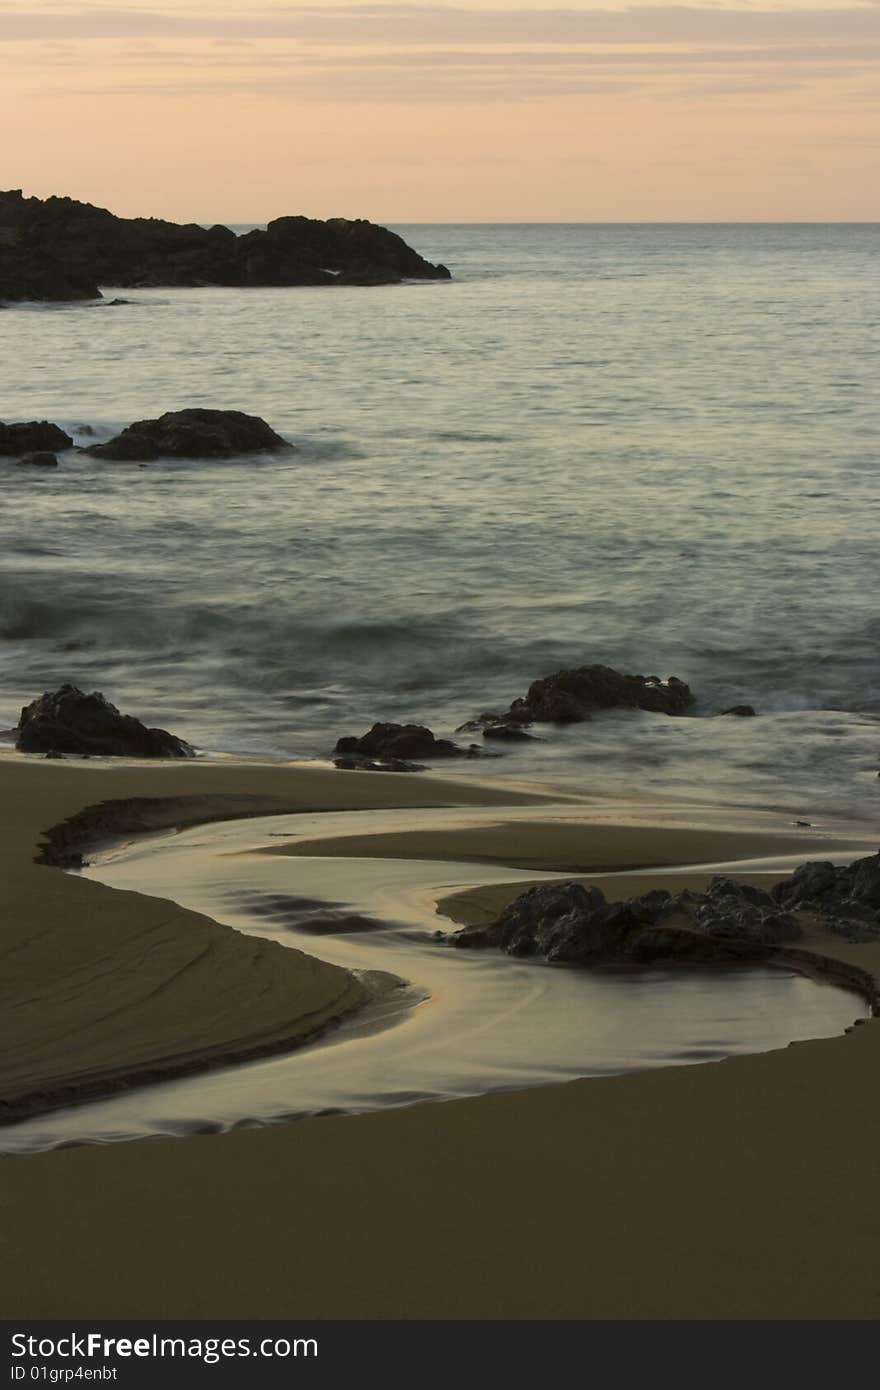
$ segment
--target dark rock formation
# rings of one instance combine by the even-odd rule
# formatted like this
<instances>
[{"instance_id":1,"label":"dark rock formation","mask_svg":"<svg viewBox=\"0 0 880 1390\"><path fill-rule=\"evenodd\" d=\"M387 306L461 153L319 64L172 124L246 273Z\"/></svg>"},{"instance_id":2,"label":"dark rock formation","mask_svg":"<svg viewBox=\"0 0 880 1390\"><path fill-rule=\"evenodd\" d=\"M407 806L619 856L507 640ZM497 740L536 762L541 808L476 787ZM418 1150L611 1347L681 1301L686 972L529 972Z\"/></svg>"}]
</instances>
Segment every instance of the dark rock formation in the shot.
<instances>
[{"instance_id":1,"label":"dark rock formation","mask_svg":"<svg viewBox=\"0 0 880 1390\"><path fill-rule=\"evenodd\" d=\"M773 896L778 905L786 911L807 911L818 914L827 930L851 939L864 941L880 939L880 852L839 868L828 861L812 861L800 866L791 877L775 885Z\"/></svg>"},{"instance_id":2,"label":"dark rock formation","mask_svg":"<svg viewBox=\"0 0 880 1390\"><path fill-rule=\"evenodd\" d=\"M725 879L714 879L705 894L682 893L674 897L662 889L634 898L609 904L599 888L578 883L554 883L533 888L520 896L490 926L464 929L448 938L457 947L495 947L517 956L538 956L548 961L586 965L621 964L648 964L667 960L718 963L766 958L781 943L802 936L798 921L783 911L769 893L744 887Z\"/></svg>"},{"instance_id":3,"label":"dark rock formation","mask_svg":"<svg viewBox=\"0 0 880 1390\"><path fill-rule=\"evenodd\" d=\"M0 422L0 456L19 457L34 453L53 452L73 447L73 439L56 425L47 421L31 421L6 424Z\"/></svg>"},{"instance_id":4,"label":"dark rock formation","mask_svg":"<svg viewBox=\"0 0 880 1390\"><path fill-rule=\"evenodd\" d=\"M146 462L161 458L192 459L226 458L258 453L294 452L294 448L261 419L238 411L199 409L189 409L167 413L156 419L135 422L106 443L89 446L83 451L91 456L112 460Z\"/></svg>"},{"instance_id":5,"label":"dark rock formation","mask_svg":"<svg viewBox=\"0 0 880 1390\"><path fill-rule=\"evenodd\" d=\"M601 890L578 883L546 884L526 891L489 927L468 927L449 938L456 947L497 947L511 955L531 955L572 965L644 965L661 960L691 960L695 963L767 958L782 941L797 941L802 927L768 892L735 883L728 878L713 878L704 895L687 892L674 896L661 889L621 902L608 902Z\"/></svg>"},{"instance_id":6,"label":"dark rock formation","mask_svg":"<svg viewBox=\"0 0 880 1390\"><path fill-rule=\"evenodd\" d=\"M47 692L22 710L17 732L16 747L19 751L34 753L71 753L85 755L157 758L189 758L195 755L189 744L164 730L146 727L136 718L123 715L97 691L87 695L68 683L55 692Z\"/></svg>"},{"instance_id":7,"label":"dark rock formation","mask_svg":"<svg viewBox=\"0 0 880 1390\"><path fill-rule=\"evenodd\" d=\"M0 193L0 301L17 302L35 301L70 302L101 298L96 278L85 266L72 263L61 241L51 249L30 233L24 213L27 204L38 203L37 199L23 200L20 193Z\"/></svg>"},{"instance_id":8,"label":"dark rock formation","mask_svg":"<svg viewBox=\"0 0 880 1390\"><path fill-rule=\"evenodd\" d=\"M27 454L17 460L17 466L23 467L58 468L58 460L55 454L47 451L41 451Z\"/></svg>"},{"instance_id":9,"label":"dark rock formation","mask_svg":"<svg viewBox=\"0 0 880 1390\"><path fill-rule=\"evenodd\" d=\"M688 686L673 675L664 682L657 676L627 675L601 665L591 665L569 670L563 670L532 683L525 697L514 701L502 722L525 724L533 722L572 723L590 719L592 710L614 708L635 708L681 716L693 705L694 699Z\"/></svg>"},{"instance_id":10,"label":"dark rock formation","mask_svg":"<svg viewBox=\"0 0 880 1390\"><path fill-rule=\"evenodd\" d=\"M428 727L412 724L377 723L362 737L349 736L340 738L336 745L335 753L362 759L379 759L386 763L392 760L465 756L473 756L473 749L463 749L449 740L435 738L433 733Z\"/></svg>"},{"instance_id":11,"label":"dark rock formation","mask_svg":"<svg viewBox=\"0 0 880 1390\"><path fill-rule=\"evenodd\" d=\"M260 230L238 236L224 226L182 225L152 218L123 219L106 210L65 197L24 198L20 190L0 192L0 299L76 300L99 297L98 285L134 287L231 286L368 285L398 283L405 279L449 279L448 269L427 262L393 232L361 219L337 218L323 221L300 217L281 217Z\"/></svg>"},{"instance_id":12,"label":"dark rock formation","mask_svg":"<svg viewBox=\"0 0 880 1390\"><path fill-rule=\"evenodd\" d=\"M722 712L719 717L731 716L742 717L756 717L756 711L751 705L741 704L732 707Z\"/></svg>"},{"instance_id":13,"label":"dark rock formation","mask_svg":"<svg viewBox=\"0 0 880 1390\"><path fill-rule=\"evenodd\" d=\"M637 898L609 904L600 889L579 883L553 883L536 887L519 896L492 925L464 929L445 938L457 947L494 947L516 956L536 956L549 961L586 965L617 964L646 964L667 960L704 962L767 958L779 946L799 939L804 933L795 913L807 911L818 916L826 929L855 942L880 940L880 852L846 866L836 867L829 862L808 862L769 891L721 877L714 877L704 893L654 891Z\"/></svg>"}]
</instances>

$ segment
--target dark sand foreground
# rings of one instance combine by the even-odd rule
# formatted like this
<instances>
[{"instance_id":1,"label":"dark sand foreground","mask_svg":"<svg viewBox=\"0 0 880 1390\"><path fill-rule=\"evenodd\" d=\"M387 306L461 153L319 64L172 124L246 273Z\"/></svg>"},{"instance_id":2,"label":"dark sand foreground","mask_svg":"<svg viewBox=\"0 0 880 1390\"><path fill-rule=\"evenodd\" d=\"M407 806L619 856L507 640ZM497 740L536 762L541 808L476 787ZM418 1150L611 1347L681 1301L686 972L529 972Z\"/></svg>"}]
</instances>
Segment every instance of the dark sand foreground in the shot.
<instances>
[{"instance_id":1,"label":"dark sand foreground","mask_svg":"<svg viewBox=\"0 0 880 1390\"><path fill-rule=\"evenodd\" d=\"M755 1057L349 1117L326 1117L215 1136L71 1149L2 1160L0 1310L5 1317L720 1318L875 1318L880 1314L877 1073L880 1066L880 1022L873 1020L845 1035ZM10 1101L49 1102L68 1084L106 1085L140 1070L242 1052L296 1038L357 1003L345 972L234 932L159 899L120 893L31 862L42 830L96 802L141 797L166 799L160 810L128 809L131 826L288 810L383 806L523 804L525 796L448 781L256 766L102 767L9 760L0 765L4 1051L0 1090ZM880 948L816 937L807 946L880 975ZM455 917L471 921L504 897L497 887L455 903ZM602 842L603 869L633 867L632 846L623 835L616 860ZM709 860L681 828L677 863ZM781 853L768 834L765 854Z\"/></svg>"}]
</instances>

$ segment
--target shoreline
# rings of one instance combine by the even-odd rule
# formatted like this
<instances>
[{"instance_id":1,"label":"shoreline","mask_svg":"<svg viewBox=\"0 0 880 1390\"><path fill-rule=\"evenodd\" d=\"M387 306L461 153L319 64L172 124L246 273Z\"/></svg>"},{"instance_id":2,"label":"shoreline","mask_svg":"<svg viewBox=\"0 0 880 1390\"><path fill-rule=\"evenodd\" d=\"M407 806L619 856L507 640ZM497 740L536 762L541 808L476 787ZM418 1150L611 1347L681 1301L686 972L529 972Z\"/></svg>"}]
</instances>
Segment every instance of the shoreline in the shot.
<instances>
[{"instance_id":1,"label":"shoreline","mask_svg":"<svg viewBox=\"0 0 880 1390\"><path fill-rule=\"evenodd\" d=\"M6 1124L126 1089L284 1051L314 1040L375 997L354 975L295 948L248 935L158 897L118 892L58 870L81 864L83 851L98 840L227 819L292 812L435 804L498 804L499 794L474 785L449 791L423 778L393 787L376 787L362 774L267 765L82 763L7 758L0 761L0 781L6 807L0 856L7 900L7 922L0 934L0 946L9 964L2 991L6 1023L0 1035L0 1124ZM513 800L536 800L515 792Z\"/></svg>"},{"instance_id":2,"label":"shoreline","mask_svg":"<svg viewBox=\"0 0 880 1390\"><path fill-rule=\"evenodd\" d=\"M874 1018L844 1034L702 1066L679 1066L355 1115L327 1115L219 1134L53 1150L5 1158L3 1207L6 1237L0 1284L7 1317L204 1317L503 1318L876 1318L880 1313L874 1270L875 1162L880 1122L871 1101L880 1051L880 1023ZM163 900L107 888L34 862L41 833L100 801L128 804L129 830L143 829L144 798L193 815L210 800L228 814L279 814L306 809L413 810L426 800L460 810L517 804L526 818L551 797L435 778L394 778L270 765L82 766L3 759L5 831L0 848L8 910L3 943L45 1024L59 970L58 944L102 951L113 968L129 947L125 914L132 912L149 942L163 920L176 938L192 931L255 941ZM870 978L880 979L880 947L811 935L808 948ZM166 1019L160 994L138 1019L144 1039ZM60 852L75 850L67 831ZM630 875L610 875L623 889ZM196 1237L181 1246L181 1229Z\"/></svg>"},{"instance_id":3,"label":"shoreline","mask_svg":"<svg viewBox=\"0 0 880 1390\"><path fill-rule=\"evenodd\" d=\"M845 842L822 834L768 827L748 829L715 808L703 808L701 817L723 821L710 830L693 824L702 809L680 806L670 817L682 824L660 825L640 803L620 803L616 820L607 821L604 800L566 796L557 803L555 788L530 793L495 784L427 776L394 778L301 765L223 762L195 764L219 785L196 794L115 796L93 802L86 792L124 783L122 790L177 772L174 785L189 785L190 764L72 761L59 770L60 782L79 784L83 801L71 814L39 831L32 863L42 869L66 871L87 865L86 853L135 837L287 813L367 813L374 824L368 833L300 839L251 851L263 855L445 860L529 871L536 868L598 884L610 899L657 886L705 887L712 873L702 863L784 854L790 859L840 849ZM0 1127L154 1084L286 1053L318 1040L404 982L395 977L365 986L357 971L325 961L300 948L244 934L209 915L193 912L163 898L127 892L126 899L162 905L181 917L177 926L189 935L197 921L208 941L205 955L222 946L229 957L211 990L226 989L231 971L244 1007L255 1011L246 1031L230 1032L221 1019L200 1019L209 1031L197 1047L167 1051L167 1015L140 1021L135 1047L147 1040L153 1055L119 1064L117 1054L84 1072L66 1051L63 1074L38 1075L28 1089L10 1090L8 1074L0 1064ZM770 962L855 991L878 1013L878 982L868 971L825 952L780 949ZM531 883L491 882L437 898L436 913L466 926L491 919ZM435 811L445 802L456 815L452 828L410 828L420 812ZM243 791L236 784L255 772L264 785L283 777L291 789L281 802L276 791ZM20 757L0 761L0 782L11 769L14 784L45 761ZM267 988L294 990L282 1021L265 1005ZM502 809L506 818L491 825L467 815L473 807ZM389 813L406 808L406 828L387 829ZM74 876L78 885L101 894L121 892ZM158 993L174 988L175 972L151 982ZM186 960L182 972L198 968L198 958ZM31 972L39 975L40 959L29 961ZM691 867L680 867L684 851Z\"/></svg>"}]
</instances>

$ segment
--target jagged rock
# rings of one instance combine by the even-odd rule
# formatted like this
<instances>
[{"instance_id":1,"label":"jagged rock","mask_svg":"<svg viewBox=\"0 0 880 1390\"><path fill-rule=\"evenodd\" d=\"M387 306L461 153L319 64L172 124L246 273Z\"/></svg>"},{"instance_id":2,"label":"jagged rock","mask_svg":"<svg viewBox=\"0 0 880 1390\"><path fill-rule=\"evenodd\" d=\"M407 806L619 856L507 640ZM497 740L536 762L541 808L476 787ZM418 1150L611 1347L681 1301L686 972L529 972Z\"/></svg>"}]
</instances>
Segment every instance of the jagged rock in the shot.
<instances>
[{"instance_id":1,"label":"jagged rock","mask_svg":"<svg viewBox=\"0 0 880 1390\"><path fill-rule=\"evenodd\" d=\"M803 928L794 913L805 910L820 916L826 930L855 942L880 941L880 852L839 868L828 862L810 862L799 867L791 877L776 884L770 891L722 877L713 878L704 893L686 890L673 896L662 889L620 902L608 903L598 888L580 883L551 883L522 893L490 926L464 929L446 938L459 947L497 947L512 955L535 956L551 961L581 964L648 963L664 960L716 961L766 958L780 945L803 937Z\"/></svg>"},{"instance_id":2,"label":"jagged rock","mask_svg":"<svg viewBox=\"0 0 880 1390\"><path fill-rule=\"evenodd\" d=\"M59 450L65 450L73 446L73 439L55 424L45 421L18 422L7 424L0 422L0 456L15 457L22 458L27 455L46 452L53 453Z\"/></svg>"},{"instance_id":3,"label":"jagged rock","mask_svg":"<svg viewBox=\"0 0 880 1390\"><path fill-rule=\"evenodd\" d=\"M743 717L756 717L756 711L751 705L745 704L740 704L721 712L720 717L730 716Z\"/></svg>"},{"instance_id":4,"label":"jagged rock","mask_svg":"<svg viewBox=\"0 0 880 1390\"><path fill-rule=\"evenodd\" d=\"M27 454L17 460L17 466L22 467L54 468L58 468L58 460L55 454L47 451L41 451Z\"/></svg>"},{"instance_id":5,"label":"jagged rock","mask_svg":"<svg viewBox=\"0 0 880 1390\"><path fill-rule=\"evenodd\" d=\"M563 671L533 682L524 698L515 700L502 719L503 723L526 724L532 722L571 723L589 720L593 710L613 708L636 708L673 715L683 715L694 704L694 697L686 684L673 676L664 681L655 676L627 675L601 665L592 665Z\"/></svg>"},{"instance_id":6,"label":"jagged rock","mask_svg":"<svg viewBox=\"0 0 880 1390\"><path fill-rule=\"evenodd\" d=\"M790 878L777 883L774 887L774 895L779 901L791 906L809 904L818 900L835 888L838 882L838 869L829 861L812 861L799 866Z\"/></svg>"},{"instance_id":7,"label":"jagged rock","mask_svg":"<svg viewBox=\"0 0 880 1390\"><path fill-rule=\"evenodd\" d=\"M167 413L158 418L135 422L106 443L89 446L83 451L93 457L123 461L150 462L161 458L178 459L209 459L235 457L258 453L295 452L294 447L282 438L262 419L233 410L187 409Z\"/></svg>"},{"instance_id":8,"label":"jagged rock","mask_svg":"<svg viewBox=\"0 0 880 1390\"><path fill-rule=\"evenodd\" d=\"M531 888L519 897L490 926L464 929L448 938L457 947L497 947L514 956L538 956L550 962L585 965L632 964L644 965L662 961L724 962L766 958L779 938L775 932L757 930L758 910L753 908L754 919L743 920L743 909L701 920L662 889L620 902L608 903L599 888L576 883L555 883Z\"/></svg>"},{"instance_id":9,"label":"jagged rock","mask_svg":"<svg viewBox=\"0 0 880 1390\"><path fill-rule=\"evenodd\" d=\"M281 217L266 227L238 236L225 226L182 225L153 218L121 218L102 208L67 198L24 198L20 190L0 192L0 300L100 298L99 285L132 287L352 285L393 284L406 279L450 279L447 267L428 263L395 233L364 220L339 218L323 221L301 217Z\"/></svg>"},{"instance_id":10,"label":"jagged rock","mask_svg":"<svg viewBox=\"0 0 880 1390\"><path fill-rule=\"evenodd\" d=\"M807 910L818 914L828 930L853 940L877 939L880 934L880 852L843 866L836 866L828 861L812 861L800 866L791 877L775 885L773 896L778 905L788 911Z\"/></svg>"},{"instance_id":11,"label":"jagged rock","mask_svg":"<svg viewBox=\"0 0 880 1390\"><path fill-rule=\"evenodd\" d=\"M86 755L161 758L190 758L195 752L188 743L162 729L148 728L133 716L124 716L97 691L87 695L72 685L66 684L54 692L47 692L22 710L17 732L16 749L31 753L70 753Z\"/></svg>"},{"instance_id":12,"label":"jagged rock","mask_svg":"<svg viewBox=\"0 0 880 1390\"><path fill-rule=\"evenodd\" d=\"M353 755L360 758L388 760L401 759L472 756L472 750L463 748L448 740L436 738L431 730L424 726L412 724L377 723L362 737L349 736L340 738L336 744L335 753L345 755Z\"/></svg>"},{"instance_id":13,"label":"jagged rock","mask_svg":"<svg viewBox=\"0 0 880 1390\"><path fill-rule=\"evenodd\" d=\"M880 921L872 923L868 921L858 919L834 917L824 918L823 924L825 929L832 934L837 935L851 942L861 944L880 941Z\"/></svg>"}]
</instances>

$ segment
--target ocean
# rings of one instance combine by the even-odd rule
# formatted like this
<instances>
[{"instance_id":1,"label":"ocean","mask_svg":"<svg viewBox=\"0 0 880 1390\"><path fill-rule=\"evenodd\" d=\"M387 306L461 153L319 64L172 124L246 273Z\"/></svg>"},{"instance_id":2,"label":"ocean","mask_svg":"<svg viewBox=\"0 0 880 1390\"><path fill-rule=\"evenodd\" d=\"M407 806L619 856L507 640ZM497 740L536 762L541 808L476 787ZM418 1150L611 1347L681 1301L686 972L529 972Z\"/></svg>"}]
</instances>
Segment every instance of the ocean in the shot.
<instances>
[{"instance_id":1,"label":"ocean","mask_svg":"<svg viewBox=\"0 0 880 1390\"><path fill-rule=\"evenodd\" d=\"M120 291L128 305L14 306L0 313L0 420L51 419L86 443L85 425L103 439L130 421L189 406L229 407L261 415L300 450L288 458L137 466L68 455L51 475L1 464L0 727L11 728L23 703L67 680L103 692L124 710L187 738L207 754L326 759L339 735L364 732L375 719L425 722L441 736L484 709L503 708L538 676L588 662L689 681L698 699L693 719L615 711L570 729L537 728L543 740L453 768L609 792L781 809L797 817L877 814L880 704L877 469L880 426L880 228L864 225L427 225L395 227L423 256L450 266L453 281L375 288ZM738 702L755 706L758 719L714 717Z\"/></svg>"}]
</instances>

